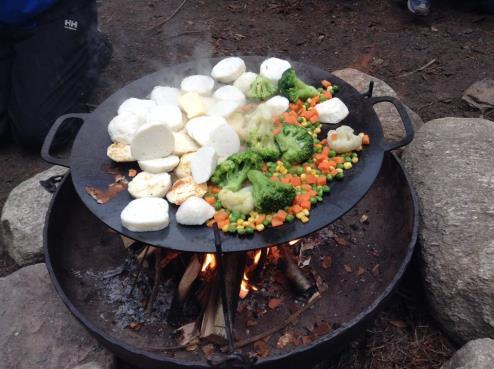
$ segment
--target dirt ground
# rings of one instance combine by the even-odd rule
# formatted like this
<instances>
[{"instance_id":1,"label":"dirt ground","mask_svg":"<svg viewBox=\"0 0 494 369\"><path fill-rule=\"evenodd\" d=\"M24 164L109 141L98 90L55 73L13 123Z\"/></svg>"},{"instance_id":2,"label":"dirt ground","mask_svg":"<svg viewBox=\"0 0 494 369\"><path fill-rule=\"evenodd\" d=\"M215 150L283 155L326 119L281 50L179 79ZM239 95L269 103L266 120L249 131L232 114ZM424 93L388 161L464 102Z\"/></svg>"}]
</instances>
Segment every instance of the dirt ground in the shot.
<instances>
[{"instance_id":1,"label":"dirt ground","mask_svg":"<svg viewBox=\"0 0 494 369\"><path fill-rule=\"evenodd\" d=\"M423 19L416 19L407 12L403 1L384 0L338 1L323 0L304 1L298 0L216 1L106 0L99 3L100 27L111 39L114 49L113 59L103 73L89 105L97 105L114 91L135 79L169 64L187 60L197 56L244 55L270 55L290 58L318 65L330 71L346 67L356 68L386 81L397 91L403 101L422 117L424 121L445 116L477 117L479 113L466 105L461 99L462 92L472 83L486 77L494 78L494 16L475 11L461 4L474 2L433 1L432 15ZM438 330L424 308L417 274L415 270L402 286L388 309L379 316L359 342L327 367L333 368L437 368L452 354L453 346ZM0 146L3 175L0 179L0 208L12 188L35 173L48 167L37 155L24 152L13 144ZM0 260L0 276L8 274L17 268L10 259L4 256ZM426 65L426 69L415 71ZM182 3L182 8L174 14Z\"/></svg>"}]
</instances>

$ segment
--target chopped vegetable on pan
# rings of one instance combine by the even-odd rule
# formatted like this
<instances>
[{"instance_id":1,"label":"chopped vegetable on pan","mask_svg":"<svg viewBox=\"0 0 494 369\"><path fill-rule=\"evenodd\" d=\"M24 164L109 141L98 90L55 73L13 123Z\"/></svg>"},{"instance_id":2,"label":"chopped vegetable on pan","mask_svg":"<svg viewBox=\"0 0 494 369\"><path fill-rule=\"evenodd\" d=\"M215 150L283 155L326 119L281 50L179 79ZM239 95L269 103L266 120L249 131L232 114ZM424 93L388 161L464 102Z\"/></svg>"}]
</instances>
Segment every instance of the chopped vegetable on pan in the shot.
<instances>
[{"instance_id":1,"label":"chopped vegetable on pan","mask_svg":"<svg viewBox=\"0 0 494 369\"><path fill-rule=\"evenodd\" d=\"M130 230L142 232L162 229L168 226L168 202L176 206L176 225L217 225L224 232L247 235L295 221L309 222L311 209L326 199L333 185L345 178L360 161L360 153L370 142L370 137L364 132L355 132L351 125L352 117L344 101L337 97L339 87L324 79L316 87L301 79L288 61L276 58L267 58L257 71L249 71L244 61L237 57L228 57L217 63L207 75L192 75L183 79L179 86L157 86L150 91L149 99L129 98L122 103L116 116L109 122L108 132L112 142L107 151L107 157L116 162L138 162L128 188L129 194L135 198L121 213L122 224ZM338 124L337 128L327 131L327 124Z\"/></svg>"}]
</instances>

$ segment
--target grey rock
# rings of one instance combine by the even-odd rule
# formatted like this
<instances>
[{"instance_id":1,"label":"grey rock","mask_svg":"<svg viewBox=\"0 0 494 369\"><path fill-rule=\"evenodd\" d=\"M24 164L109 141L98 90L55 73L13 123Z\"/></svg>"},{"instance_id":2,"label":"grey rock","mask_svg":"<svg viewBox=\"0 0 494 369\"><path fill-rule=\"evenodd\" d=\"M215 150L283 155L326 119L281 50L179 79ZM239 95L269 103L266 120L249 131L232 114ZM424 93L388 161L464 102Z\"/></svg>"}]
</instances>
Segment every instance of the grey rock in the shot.
<instances>
[{"instance_id":1,"label":"grey rock","mask_svg":"<svg viewBox=\"0 0 494 369\"><path fill-rule=\"evenodd\" d=\"M6 249L10 256L17 264L21 266L35 263L43 260L42 244L43 236L43 229L45 221L45 217L52 195L43 188L38 181L45 180L52 176L64 174L68 169L58 166L54 166L21 183L11 191L2 210L1 221L1 232Z\"/></svg>"},{"instance_id":2,"label":"grey rock","mask_svg":"<svg viewBox=\"0 0 494 369\"><path fill-rule=\"evenodd\" d=\"M51 284L45 264L37 264L20 269L4 278L0 278L0 357L0 367L11 369L70 369L81 363L95 362L103 369L110 369L113 360L112 355L102 348L97 342L71 315L55 292Z\"/></svg>"},{"instance_id":3,"label":"grey rock","mask_svg":"<svg viewBox=\"0 0 494 369\"><path fill-rule=\"evenodd\" d=\"M487 338L470 341L466 344L454 354L452 358L441 367L441 369L492 369L494 366L494 340Z\"/></svg>"},{"instance_id":4,"label":"grey rock","mask_svg":"<svg viewBox=\"0 0 494 369\"><path fill-rule=\"evenodd\" d=\"M490 79L483 79L474 83L466 89L462 97L462 99L468 103L471 106L479 110L483 113L490 109L494 109L494 80Z\"/></svg>"},{"instance_id":5,"label":"grey rock","mask_svg":"<svg viewBox=\"0 0 494 369\"><path fill-rule=\"evenodd\" d=\"M98 363L94 362L88 362L88 363L80 365L78 365L72 369L103 369Z\"/></svg>"},{"instance_id":6,"label":"grey rock","mask_svg":"<svg viewBox=\"0 0 494 369\"><path fill-rule=\"evenodd\" d=\"M362 72L351 68L344 69L331 72L336 76L342 79L351 85L360 92L363 93L367 91L369 86L370 81L374 81L373 96L388 96L397 97L396 92L385 82ZM398 113L391 103L379 103L374 108L382 124L385 138L391 141L397 141L404 137L404 128ZM412 110L405 106L409 114L415 129L416 130L424 124L423 120Z\"/></svg>"},{"instance_id":7,"label":"grey rock","mask_svg":"<svg viewBox=\"0 0 494 369\"><path fill-rule=\"evenodd\" d=\"M428 122L418 131L414 140L403 152L403 161L417 192L421 208L421 220L419 236L423 272L426 292L433 314L447 334L460 343L483 337L494 337L494 167L492 161L494 154L494 137L493 122L482 119L454 118L443 118Z\"/></svg>"}]
</instances>

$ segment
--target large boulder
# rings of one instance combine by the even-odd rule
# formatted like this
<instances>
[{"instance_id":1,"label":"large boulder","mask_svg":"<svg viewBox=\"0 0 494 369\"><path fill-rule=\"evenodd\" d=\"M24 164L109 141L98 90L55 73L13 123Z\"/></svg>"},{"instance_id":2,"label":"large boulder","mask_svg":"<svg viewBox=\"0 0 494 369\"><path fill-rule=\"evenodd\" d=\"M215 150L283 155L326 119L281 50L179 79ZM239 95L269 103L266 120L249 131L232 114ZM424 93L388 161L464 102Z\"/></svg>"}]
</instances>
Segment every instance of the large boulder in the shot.
<instances>
[{"instance_id":1,"label":"large boulder","mask_svg":"<svg viewBox=\"0 0 494 369\"><path fill-rule=\"evenodd\" d=\"M481 337L494 337L494 167L492 159L494 155L494 122L481 119L455 118L443 118L428 122L417 132L415 140L404 150L403 161L417 192L421 208L421 221L419 235L426 291L434 316L453 339L461 343Z\"/></svg>"},{"instance_id":2,"label":"large boulder","mask_svg":"<svg viewBox=\"0 0 494 369\"><path fill-rule=\"evenodd\" d=\"M331 72L336 76L342 79L351 85L361 93L367 92L370 82L374 80L373 96L387 96L398 97L395 91L385 82L355 69L349 68L344 69ZM400 118L396 110L392 104L387 103L376 104L374 108L382 124L385 138L392 141L397 141L404 136L404 129ZM417 113L405 106L410 116L413 125L416 130L421 127L424 123Z\"/></svg>"},{"instance_id":3,"label":"large boulder","mask_svg":"<svg viewBox=\"0 0 494 369\"><path fill-rule=\"evenodd\" d=\"M456 352L450 360L441 367L441 369L492 369L494 366L494 340L487 338L470 341L461 348L461 349Z\"/></svg>"},{"instance_id":4,"label":"large boulder","mask_svg":"<svg viewBox=\"0 0 494 369\"><path fill-rule=\"evenodd\" d=\"M21 266L35 263L43 260L43 230L45 221L45 217L52 195L40 185L40 180L46 180L52 176L64 174L68 169L58 166L54 166L21 183L11 191L4 205L1 216L1 234L7 251L11 257L17 264Z\"/></svg>"},{"instance_id":5,"label":"large boulder","mask_svg":"<svg viewBox=\"0 0 494 369\"><path fill-rule=\"evenodd\" d=\"M0 278L0 357L0 368L28 369L71 369L77 365L90 363L94 366L99 365L101 369L109 369L113 363L112 355L102 348L70 314L55 292L51 284L45 264L37 264L20 269L4 278Z\"/></svg>"}]
</instances>

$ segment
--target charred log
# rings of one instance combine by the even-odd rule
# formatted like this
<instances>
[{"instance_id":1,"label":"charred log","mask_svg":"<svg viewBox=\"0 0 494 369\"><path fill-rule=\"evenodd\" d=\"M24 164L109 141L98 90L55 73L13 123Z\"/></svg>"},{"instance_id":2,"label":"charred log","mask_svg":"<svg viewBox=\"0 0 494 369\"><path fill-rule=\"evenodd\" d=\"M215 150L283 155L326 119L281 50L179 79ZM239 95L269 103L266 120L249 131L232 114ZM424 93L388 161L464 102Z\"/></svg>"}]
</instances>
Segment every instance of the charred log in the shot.
<instances>
[{"instance_id":1,"label":"charred log","mask_svg":"<svg viewBox=\"0 0 494 369\"><path fill-rule=\"evenodd\" d=\"M279 266L282 271L292 287L299 294L310 296L314 294L317 290L316 286L308 280L293 260L290 252L286 250L286 247L280 247L281 257L279 262Z\"/></svg>"}]
</instances>

